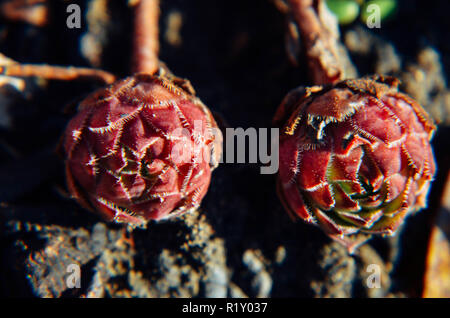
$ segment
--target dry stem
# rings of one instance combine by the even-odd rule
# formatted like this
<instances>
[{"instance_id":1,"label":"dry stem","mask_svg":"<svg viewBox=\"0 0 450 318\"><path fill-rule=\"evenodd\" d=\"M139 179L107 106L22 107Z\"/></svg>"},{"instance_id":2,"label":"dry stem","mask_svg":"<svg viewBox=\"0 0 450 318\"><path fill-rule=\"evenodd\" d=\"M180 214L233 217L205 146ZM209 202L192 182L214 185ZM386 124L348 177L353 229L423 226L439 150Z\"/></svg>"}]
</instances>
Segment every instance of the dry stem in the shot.
<instances>
[{"instance_id":1,"label":"dry stem","mask_svg":"<svg viewBox=\"0 0 450 318\"><path fill-rule=\"evenodd\" d=\"M344 71L340 61L338 44L339 36L336 19L327 11L326 6L323 0L289 0L291 11L300 31L302 38L302 44L304 44L309 68L314 84L334 83L344 78Z\"/></svg>"},{"instance_id":2,"label":"dry stem","mask_svg":"<svg viewBox=\"0 0 450 318\"><path fill-rule=\"evenodd\" d=\"M34 25L40 27L47 25L48 11L48 4L46 0L10 0L3 2L0 6L0 15L6 19L11 21L15 21L26 22Z\"/></svg>"},{"instance_id":3,"label":"dry stem","mask_svg":"<svg viewBox=\"0 0 450 318\"><path fill-rule=\"evenodd\" d=\"M133 62L133 72L141 72L151 74L155 73L158 69L159 59L158 61L159 43L158 37L159 35L158 25L159 11L159 0L139 0L135 7L134 35Z\"/></svg>"},{"instance_id":4,"label":"dry stem","mask_svg":"<svg viewBox=\"0 0 450 318\"><path fill-rule=\"evenodd\" d=\"M107 84L112 84L115 80L115 76L107 72L101 70L85 68L67 67L63 67L47 65L16 64L14 64L0 66L0 74L9 76L28 77L40 77L51 80L78 80L85 79L98 80Z\"/></svg>"}]
</instances>

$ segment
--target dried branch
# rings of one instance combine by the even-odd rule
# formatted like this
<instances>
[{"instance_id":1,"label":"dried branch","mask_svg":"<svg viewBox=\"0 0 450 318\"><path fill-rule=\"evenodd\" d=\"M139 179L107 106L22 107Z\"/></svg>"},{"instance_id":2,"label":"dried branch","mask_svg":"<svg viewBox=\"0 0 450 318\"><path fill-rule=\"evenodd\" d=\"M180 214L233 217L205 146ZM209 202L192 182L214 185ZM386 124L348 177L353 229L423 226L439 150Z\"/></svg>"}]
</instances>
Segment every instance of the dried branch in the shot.
<instances>
[{"instance_id":1,"label":"dried branch","mask_svg":"<svg viewBox=\"0 0 450 318\"><path fill-rule=\"evenodd\" d=\"M101 70L95 69L71 67L65 67L46 65L37 65L13 63L15 64L0 65L0 74L8 76L29 77L40 77L51 80L82 80L84 79L97 80L109 85L115 81L115 76L110 73Z\"/></svg>"},{"instance_id":2,"label":"dried branch","mask_svg":"<svg viewBox=\"0 0 450 318\"><path fill-rule=\"evenodd\" d=\"M296 22L299 28L305 49L311 75L315 84L333 83L338 81L344 79L344 68L340 60L339 51L339 32L336 18L329 12L323 0L289 0L290 8Z\"/></svg>"},{"instance_id":3,"label":"dried branch","mask_svg":"<svg viewBox=\"0 0 450 318\"><path fill-rule=\"evenodd\" d=\"M12 21L26 22L38 27L42 27L48 25L48 4L46 0L11 0L3 2L0 6L0 15L6 19Z\"/></svg>"},{"instance_id":4,"label":"dried branch","mask_svg":"<svg viewBox=\"0 0 450 318\"><path fill-rule=\"evenodd\" d=\"M158 70L159 58L158 60L159 42L158 38L159 34L158 26L159 10L159 0L139 0L135 7L134 35L133 62L133 72L140 72L152 74Z\"/></svg>"}]
</instances>

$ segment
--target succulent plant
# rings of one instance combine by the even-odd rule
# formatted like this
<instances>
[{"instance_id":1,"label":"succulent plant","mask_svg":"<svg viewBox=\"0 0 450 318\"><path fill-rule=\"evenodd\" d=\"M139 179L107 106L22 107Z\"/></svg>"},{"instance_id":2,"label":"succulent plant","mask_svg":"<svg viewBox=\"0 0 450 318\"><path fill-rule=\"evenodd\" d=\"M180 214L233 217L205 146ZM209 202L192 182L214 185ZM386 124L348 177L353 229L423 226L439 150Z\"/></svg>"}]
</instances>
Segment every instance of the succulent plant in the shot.
<instances>
[{"instance_id":1,"label":"succulent plant","mask_svg":"<svg viewBox=\"0 0 450 318\"><path fill-rule=\"evenodd\" d=\"M339 23L344 25L352 23L358 16L360 12L360 5L357 1L351 0L327 0L326 3L328 8L335 14L338 19Z\"/></svg>"},{"instance_id":2,"label":"succulent plant","mask_svg":"<svg viewBox=\"0 0 450 318\"><path fill-rule=\"evenodd\" d=\"M159 73L155 75L138 74L119 81L90 95L79 106L77 115L69 122L64 135L64 149L66 157L66 170L68 186L71 193L84 207L101 212L108 220L127 223L133 226L141 226L146 224L148 220L156 220L180 214L198 207L208 188L212 171L217 165L221 155L222 137L214 119L207 107L197 98L189 82L166 74Z\"/></svg>"},{"instance_id":3,"label":"succulent plant","mask_svg":"<svg viewBox=\"0 0 450 318\"><path fill-rule=\"evenodd\" d=\"M432 149L429 142L435 129L431 119L418 103L406 95L397 91L398 81L391 77L374 76L356 80L345 80L335 84L296 89L287 95L276 113L275 122L282 130L280 137L280 165L278 179L278 193L287 211L309 223L317 224L331 237L352 248L352 235L360 232L374 234L393 234L410 212L425 207L428 190L436 169Z\"/></svg>"}]
</instances>

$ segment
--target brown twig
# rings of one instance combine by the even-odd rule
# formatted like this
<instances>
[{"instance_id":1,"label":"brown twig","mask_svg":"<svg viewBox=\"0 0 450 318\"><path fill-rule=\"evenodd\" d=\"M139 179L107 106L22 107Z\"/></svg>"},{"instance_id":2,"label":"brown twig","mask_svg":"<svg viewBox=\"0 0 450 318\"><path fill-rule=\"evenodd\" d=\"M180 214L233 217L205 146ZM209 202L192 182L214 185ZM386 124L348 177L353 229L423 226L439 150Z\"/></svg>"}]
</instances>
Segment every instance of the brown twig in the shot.
<instances>
[{"instance_id":1,"label":"brown twig","mask_svg":"<svg viewBox=\"0 0 450 318\"><path fill-rule=\"evenodd\" d=\"M85 68L67 67L63 67L47 65L40 65L22 64L16 63L18 64L12 64L0 66L0 74L9 76L28 77L40 77L51 80L74 80L89 79L102 81L107 84L112 84L115 80L115 76L110 73L101 70Z\"/></svg>"},{"instance_id":2,"label":"brown twig","mask_svg":"<svg viewBox=\"0 0 450 318\"><path fill-rule=\"evenodd\" d=\"M158 38L159 34L158 26L159 10L159 0L139 0L135 7L135 17L134 26L133 71L137 73L140 72L151 74L155 73L158 69L159 62L158 58L159 46L159 42Z\"/></svg>"},{"instance_id":3,"label":"brown twig","mask_svg":"<svg viewBox=\"0 0 450 318\"><path fill-rule=\"evenodd\" d=\"M300 31L302 38L302 43L305 48L309 68L314 84L334 83L344 78L344 72L342 64L339 57L339 50L338 46L339 36L336 19L327 11L324 1L320 0L289 0L291 11Z\"/></svg>"},{"instance_id":4,"label":"brown twig","mask_svg":"<svg viewBox=\"0 0 450 318\"><path fill-rule=\"evenodd\" d=\"M39 27L42 27L48 24L48 4L46 0L12 0L4 2L0 6L0 15L6 19L11 21L15 21L26 22Z\"/></svg>"}]
</instances>

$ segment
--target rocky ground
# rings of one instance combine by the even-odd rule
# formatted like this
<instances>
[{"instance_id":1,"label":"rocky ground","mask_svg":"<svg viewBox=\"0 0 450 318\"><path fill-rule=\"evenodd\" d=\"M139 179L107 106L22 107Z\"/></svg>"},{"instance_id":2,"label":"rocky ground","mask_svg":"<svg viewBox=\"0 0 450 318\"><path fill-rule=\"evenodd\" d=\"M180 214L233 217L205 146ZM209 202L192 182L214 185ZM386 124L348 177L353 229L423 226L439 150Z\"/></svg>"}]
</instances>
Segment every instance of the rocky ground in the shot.
<instances>
[{"instance_id":1,"label":"rocky ground","mask_svg":"<svg viewBox=\"0 0 450 318\"><path fill-rule=\"evenodd\" d=\"M450 118L450 93L445 83L450 70L449 1L417 1L399 1L399 11L393 20L382 23L381 29L370 29L358 22L341 29L342 39L360 75L378 73L394 75L403 80L402 89L420 101L440 124L433 142L439 170L429 196L429 208L409 217L396 237L375 237L351 256L338 244L329 240L318 228L291 220L284 211L275 193L275 175L260 175L258 164L224 164L214 171L211 187L199 210L175 220L149 224L146 230L138 229L129 233L120 225L106 223L68 198L64 189L64 169L54 150L75 104L97 86L92 83L0 79L0 293L4 296L66 297L415 297L423 295L432 285L448 285L448 266L432 266L436 250L444 251L440 258L448 260L448 205L442 205L450 160L448 145ZM184 1L162 1L160 25L161 58L176 75L190 79L200 98L230 127L269 127L277 105L289 90L299 85L309 85L304 62L295 67L290 64L285 51L285 17L271 1L251 0L210 1L206 0ZM81 29L66 29L66 1L49 1L48 22L45 27L3 19L0 28L0 52L20 62L100 67L120 76L128 75L131 46L131 11L126 1L79 0L84 16ZM67 267L70 263L81 265L81 288L67 289ZM381 270L381 288L368 288L371 264L377 264Z\"/></svg>"}]
</instances>

